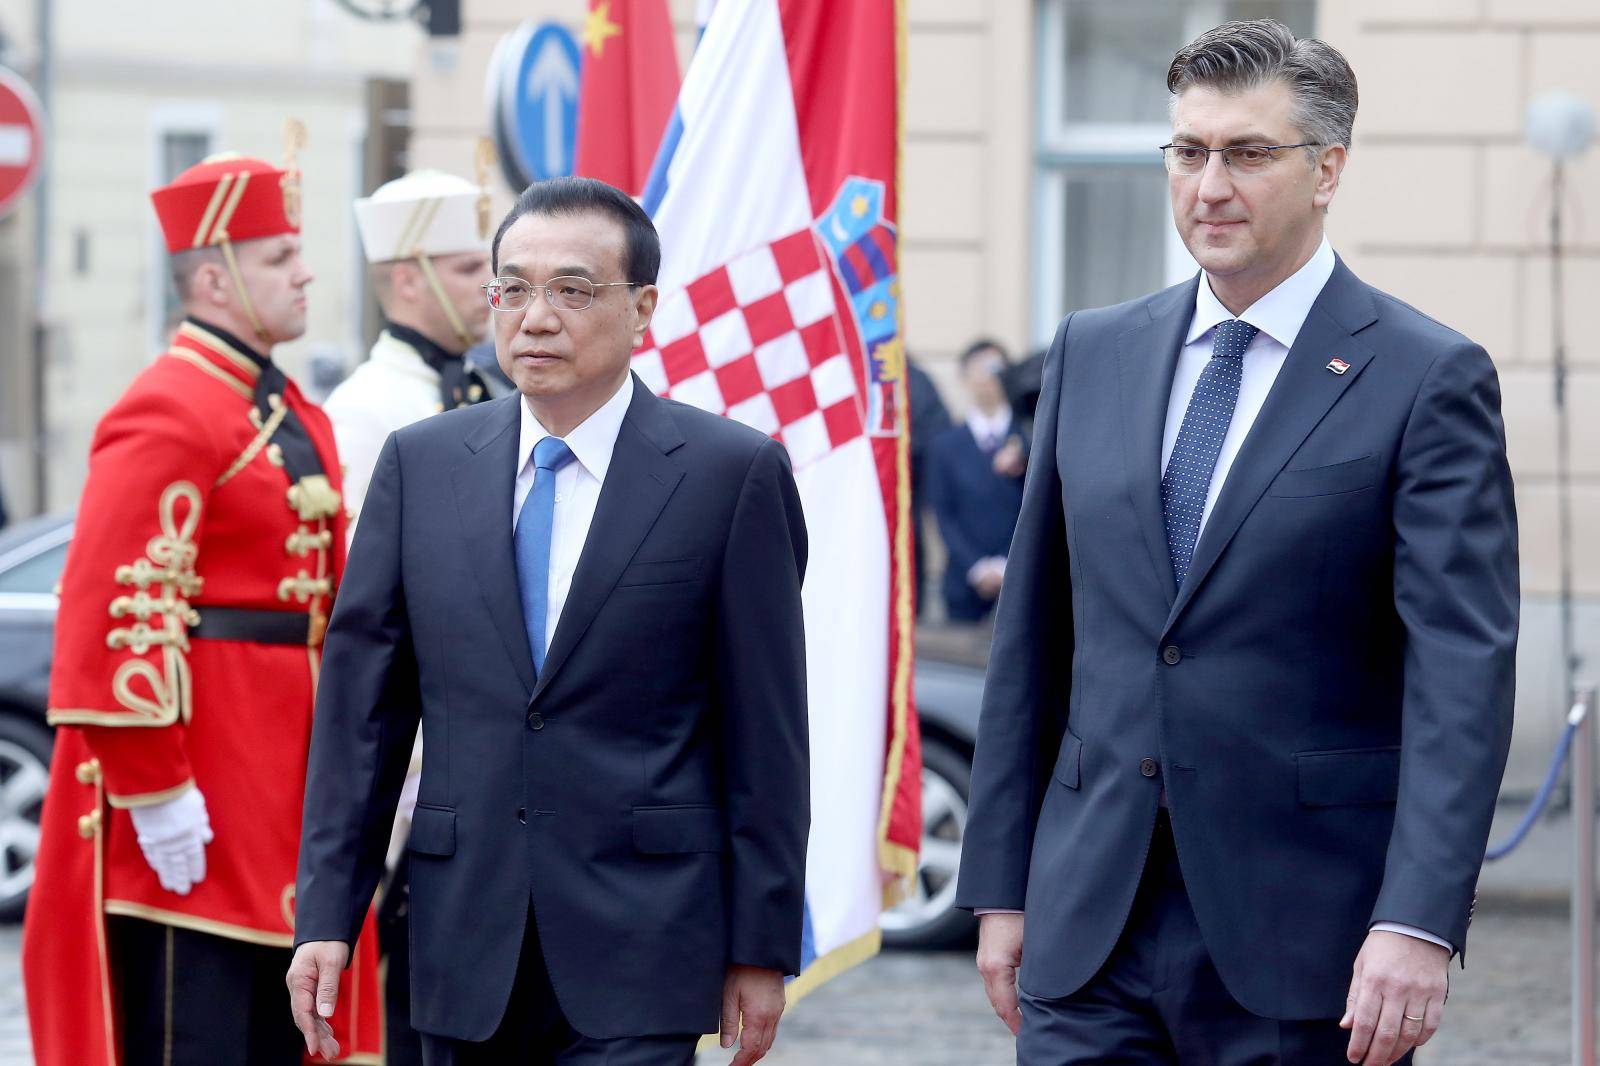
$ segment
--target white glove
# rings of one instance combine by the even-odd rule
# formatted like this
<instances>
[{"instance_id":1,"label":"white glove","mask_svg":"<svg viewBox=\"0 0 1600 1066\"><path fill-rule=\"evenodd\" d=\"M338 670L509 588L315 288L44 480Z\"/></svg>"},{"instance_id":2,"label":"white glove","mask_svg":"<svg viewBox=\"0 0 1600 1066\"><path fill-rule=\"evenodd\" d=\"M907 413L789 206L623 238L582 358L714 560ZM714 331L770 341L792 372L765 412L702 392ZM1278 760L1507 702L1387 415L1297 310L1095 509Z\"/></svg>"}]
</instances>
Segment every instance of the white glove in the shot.
<instances>
[{"instance_id":1,"label":"white glove","mask_svg":"<svg viewBox=\"0 0 1600 1066\"><path fill-rule=\"evenodd\" d=\"M176 798L148 806L131 808L129 812L135 828L138 842L148 863L164 889L180 895L187 895L194 884L204 881L206 871L204 846L214 839L203 797L198 788L191 788Z\"/></svg>"}]
</instances>

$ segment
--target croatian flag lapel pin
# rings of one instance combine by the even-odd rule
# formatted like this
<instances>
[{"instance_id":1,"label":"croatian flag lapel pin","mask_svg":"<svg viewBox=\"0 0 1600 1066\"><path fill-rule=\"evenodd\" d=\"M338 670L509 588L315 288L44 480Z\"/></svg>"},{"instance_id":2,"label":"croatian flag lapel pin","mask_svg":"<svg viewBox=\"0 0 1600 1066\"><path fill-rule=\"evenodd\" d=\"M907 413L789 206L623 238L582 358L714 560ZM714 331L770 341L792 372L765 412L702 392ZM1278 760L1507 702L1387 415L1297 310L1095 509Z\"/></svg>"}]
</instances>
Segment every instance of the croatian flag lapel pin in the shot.
<instances>
[{"instance_id":1,"label":"croatian flag lapel pin","mask_svg":"<svg viewBox=\"0 0 1600 1066\"><path fill-rule=\"evenodd\" d=\"M1326 367L1326 369L1338 375L1344 375L1351 365L1343 359L1335 357L1330 360Z\"/></svg>"}]
</instances>

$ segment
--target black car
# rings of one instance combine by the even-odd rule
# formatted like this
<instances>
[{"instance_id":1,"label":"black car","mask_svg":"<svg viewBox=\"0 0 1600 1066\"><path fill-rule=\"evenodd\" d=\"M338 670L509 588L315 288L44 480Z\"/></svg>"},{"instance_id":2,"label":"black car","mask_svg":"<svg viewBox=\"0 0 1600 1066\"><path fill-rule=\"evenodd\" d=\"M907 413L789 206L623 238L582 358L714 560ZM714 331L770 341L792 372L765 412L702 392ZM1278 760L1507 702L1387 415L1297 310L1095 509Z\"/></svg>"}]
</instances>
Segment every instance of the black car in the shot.
<instances>
[{"instance_id":1,"label":"black car","mask_svg":"<svg viewBox=\"0 0 1600 1066\"><path fill-rule=\"evenodd\" d=\"M20 920L33 879L41 815L53 742L46 720L50 663L57 601L55 593L72 530L70 518L48 517L17 523L0 532L0 921Z\"/></svg>"},{"instance_id":2,"label":"black car","mask_svg":"<svg viewBox=\"0 0 1600 1066\"><path fill-rule=\"evenodd\" d=\"M962 840L966 823L971 767L991 631L988 626L926 625L918 627L914 681L922 738L922 802L923 824L919 869L914 895L881 917L885 944L905 948L941 948L963 946L973 941L977 920L954 906Z\"/></svg>"},{"instance_id":3,"label":"black car","mask_svg":"<svg viewBox=\"0 0 1600 1066\"><path fill-rule=\"evenodd\" d=\"M31 883L52 744L46 717L57 586L72 533L71 518L58 516L29 520L0 531L0 922L20 919ZM915 694L922 729L923 843L915 894L882 917L885 942L898 947L946 947L969 942L976 924L969 914L953 909L962 834L965 825L971 761L989 637L987 629L925 627L919 630Z\"/></svg>"}]
</instances>

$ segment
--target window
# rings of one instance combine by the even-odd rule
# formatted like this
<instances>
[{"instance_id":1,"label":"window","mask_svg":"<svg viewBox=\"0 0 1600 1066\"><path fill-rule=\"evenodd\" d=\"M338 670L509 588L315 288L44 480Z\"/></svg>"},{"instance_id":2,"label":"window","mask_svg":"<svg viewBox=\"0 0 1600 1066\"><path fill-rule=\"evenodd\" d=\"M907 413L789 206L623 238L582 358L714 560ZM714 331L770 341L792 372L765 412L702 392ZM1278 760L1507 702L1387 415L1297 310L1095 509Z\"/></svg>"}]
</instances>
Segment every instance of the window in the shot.
<instances>
[{"instance_id":1,"label":"window","mask_svg":"<svg viewBox=\"0 0 1600 1066\"><path fill-rule=\"evenodd\" d=\"M1165 172L1157 148L1169 138L1165 74L1176 49L1208 28L1232 19L1271 17L1281 20L1300 36L1314 33L1314 0L1041 0L1039 8L1039 133L1035 315L1035 340L1047 343L1061 317L1073 310L1119 302L1179 281L1197 269L1171 224Z\"/></svg>"},{"instance_id":2,"label":"window","mask_svg":"<svg viewBox=\"0 0 1600 1066\"><path fill-rule=\"evenodd\" d=\"M209 133L190 131L167 131L162 135L161 152L161 170L156 187L160 187L170 182L186 169L197 164L211 154L211 138ZM162 269L161 274L163 285L163 297L158 329L164 337L174 329L181 315L180 301L168 269Z\"/></svg>"},{"instance_id":3,"label":"window","mask_svg":"<svg viewBox=\"0 0 1600 1066\"><path fill-rule=\"evenodd\" d=\"M16 563L0 572L0 593L42 594L51 595L64 567L68 543L62 542Z\"/></svg>"},{"instance_id":4,"label":"window","mask_svg":"<svg viewBox=\"0 0 1600 1066\"><path fill-rule=\"evenodd\" d=\"M158 106L152 115L150 168L148 188L154 189L168 184L179 174L217 151L217 131L220 125L220 109L212 105L167 104ZM151 250L149 279L146 291L146 321L149 349L153 353L164 351L181 313L179 299L170 277L169 261L161 229L151 213Z\"/></svg>"}]
</instances>

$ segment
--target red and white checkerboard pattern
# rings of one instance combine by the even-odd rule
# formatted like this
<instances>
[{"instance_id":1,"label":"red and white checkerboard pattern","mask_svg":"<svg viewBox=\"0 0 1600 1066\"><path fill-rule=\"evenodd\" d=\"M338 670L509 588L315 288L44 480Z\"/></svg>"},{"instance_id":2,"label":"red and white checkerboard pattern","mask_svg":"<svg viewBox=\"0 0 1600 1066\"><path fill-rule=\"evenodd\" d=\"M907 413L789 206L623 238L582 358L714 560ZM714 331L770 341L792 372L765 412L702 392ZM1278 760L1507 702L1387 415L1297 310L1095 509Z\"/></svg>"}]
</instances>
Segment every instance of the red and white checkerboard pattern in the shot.
<instances>
[{"instance_id":1,"label":"red and white checkerboard pattern","mask_svg":"<svg viewBox=\"0 0 1600 1066\"><path fill-rule=\"evenodd\" d=\"M797 469L864 434L856 377L841 336L831 279L809 228L750 251L677 290L663 292L643 347L633 357L633 368L656 393L738 420L784 442Z\"/></svg>"}]
</instances>

